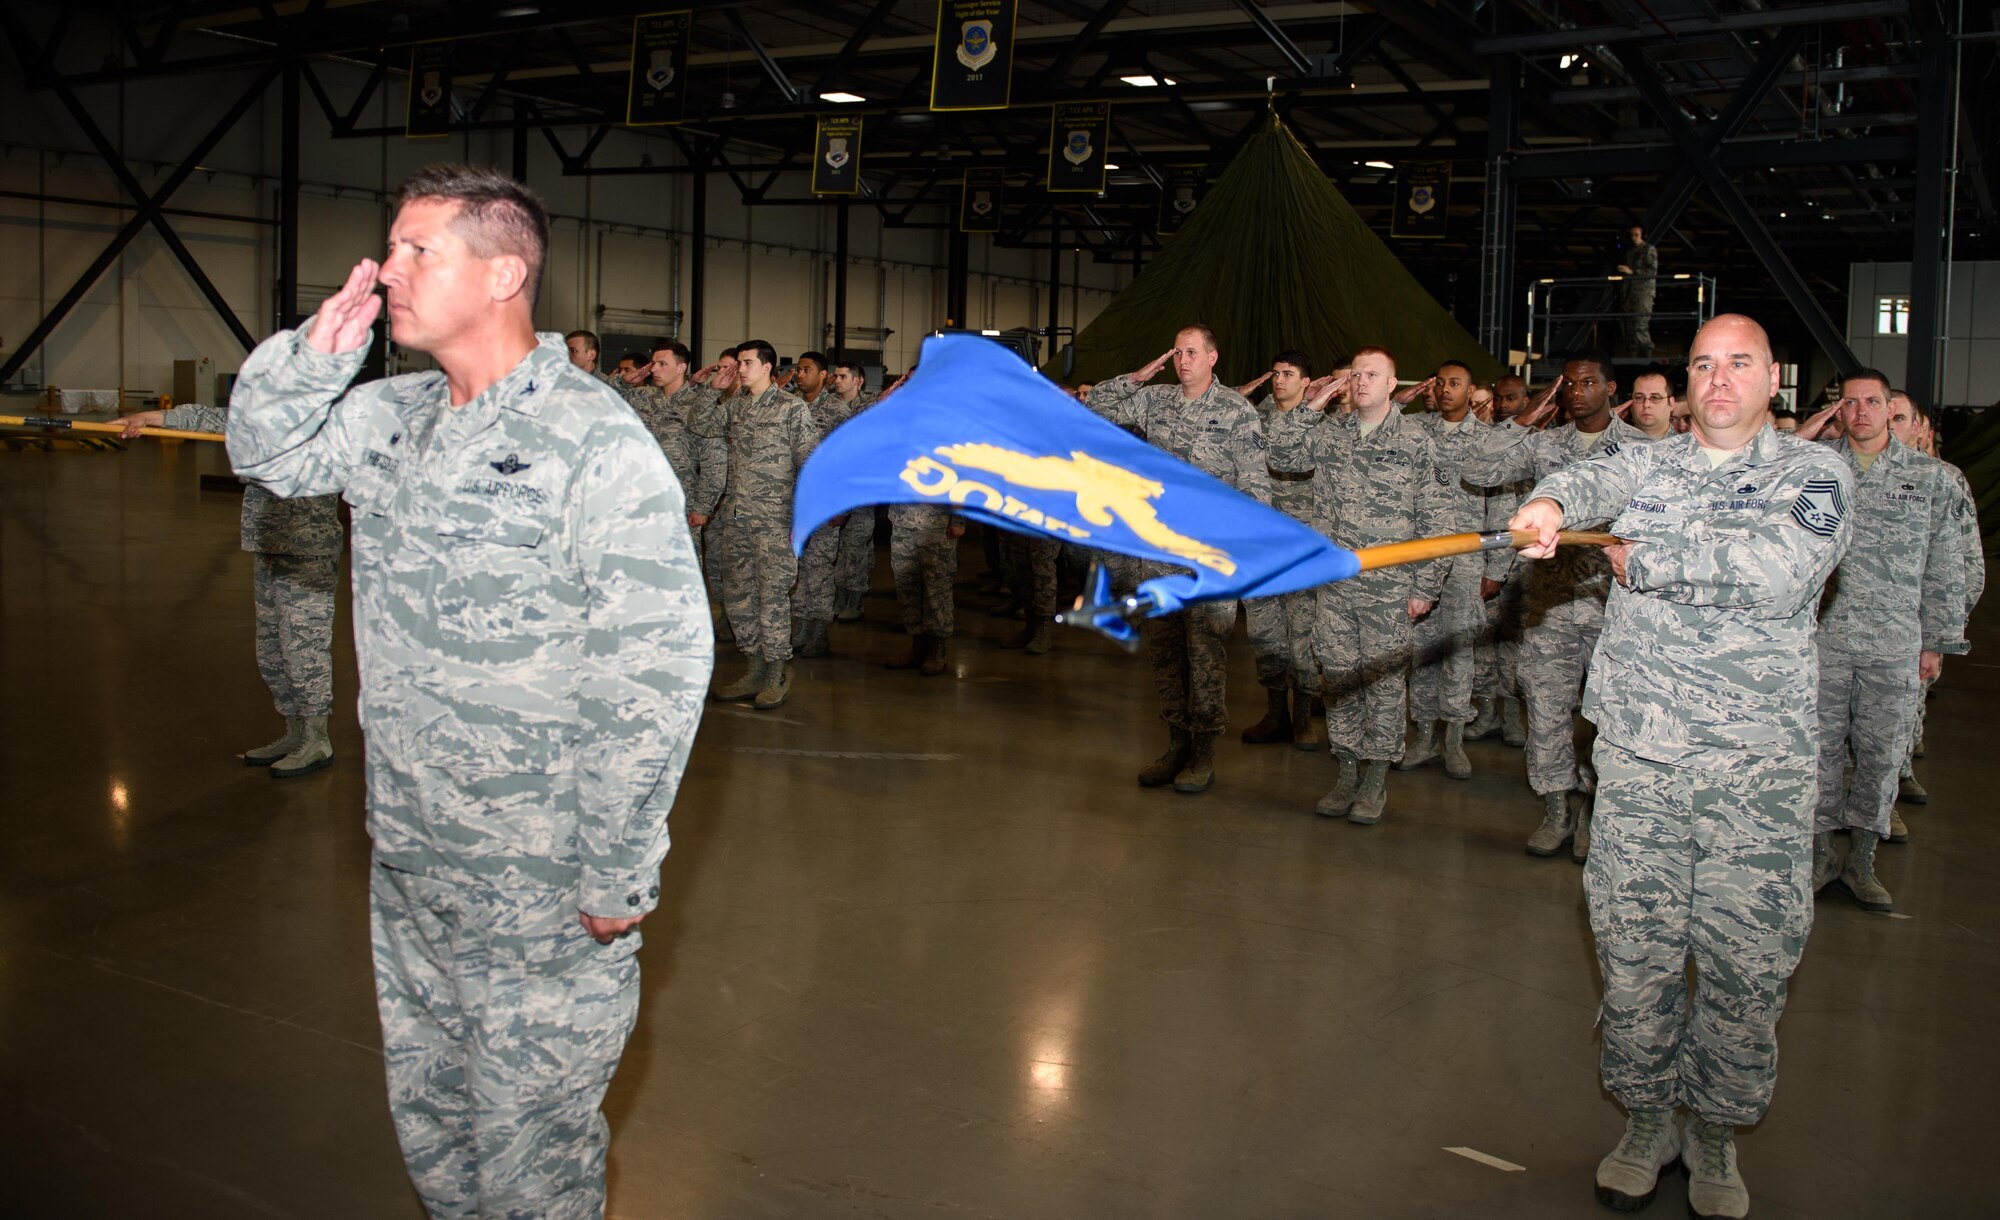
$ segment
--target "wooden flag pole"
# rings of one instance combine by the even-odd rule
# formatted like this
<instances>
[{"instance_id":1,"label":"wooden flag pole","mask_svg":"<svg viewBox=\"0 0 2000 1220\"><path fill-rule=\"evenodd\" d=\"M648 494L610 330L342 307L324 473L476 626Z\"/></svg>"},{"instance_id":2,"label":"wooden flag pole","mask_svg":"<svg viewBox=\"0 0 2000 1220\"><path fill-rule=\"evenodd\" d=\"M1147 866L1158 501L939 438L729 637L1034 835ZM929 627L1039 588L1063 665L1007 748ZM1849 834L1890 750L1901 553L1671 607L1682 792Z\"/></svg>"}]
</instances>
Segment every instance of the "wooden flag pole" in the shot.
<instances>
[{"instance_id":1,"label":"wooden flag pole","mask_svg":"<svg viewBox=\"0 0 2000 1220\"><path fill-rule=\"evenodd\" d=\"M1537 538L1532 532L1515 530L1486 533L1465 533L1412 540L1359 549L1354 552L1363 571L1482 551L1523 548L1534 544ZM1619 544L1622 540L1612 533L1560 531L1559 546L1605 546Z\"/></svg>"},{"instance_id":2,"label":"wooden flag pole","mask_svg":"<svg viewBox=\"0 0 2000 1220\"><path fill-rule=\"evenodd\" d=\"M122 424L71 420L56 417L0 415L0 426L19 426L123 436L127 430ZM142 426L137 435L157 438L222 442L226 439L223 433Z\"/></svg>"}]
</instances>

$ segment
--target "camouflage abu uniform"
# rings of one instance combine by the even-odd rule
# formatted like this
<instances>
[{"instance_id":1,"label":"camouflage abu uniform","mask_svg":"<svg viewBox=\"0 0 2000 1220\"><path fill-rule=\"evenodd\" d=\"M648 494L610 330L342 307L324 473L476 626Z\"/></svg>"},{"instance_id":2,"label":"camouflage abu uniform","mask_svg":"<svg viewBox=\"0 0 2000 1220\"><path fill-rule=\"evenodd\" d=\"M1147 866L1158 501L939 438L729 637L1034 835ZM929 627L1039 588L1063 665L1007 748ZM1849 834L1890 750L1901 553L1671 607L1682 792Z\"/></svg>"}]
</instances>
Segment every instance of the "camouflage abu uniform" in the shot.
<instances>
[{"instance_id":1,"label":"camouflage abu uniform","mask_svg":"<svg viewBox=\"0 0 2000 1220\"><path fill-rule=\"evenodd\" d=\"M875 560L876 509L872 506L863 506L850 511L847 522L840 528L840 539L835 566L835 587L837 592L852 595L857 598L868 591L871 584ZM874 404L877 395L864 390L847 407L849 419Z\"/></svg>"},{"instance_id":2,"label":"camouflage abu uniform","mask_svg":"<svg viewBox=\"0 0 2000 1220\"><path fill-rule=\"evenodd\" d=\"M773 385L754 399L746 393L708 402L694 410L689 429L698 437L727 438L730 470L718 517L723 533L713 544L711 560L724 574L723 602L738 648L747 656L774 662L791 660L791 594L799 568L789 538L796 474L817 443L819 434L808 409L798 397Z\"/></svg>"},{"instance_id":3,"label":"camouflage abu uniform","mask_svg":"<svg viewBox=\"0 0 2000 1220\"><path fill-rule=\"evenodd\" d=\"M1692 432L1572 465L1543 479L1530 494L1562 504L1566 528L1588 528L1609 518L1612 531L1632 542L1625 584L1613 588L1583 711L1598 727L1595 835L1585 868L1585 887L1604 989L1601 1013L1603 1083L1629 1111L1663 1111L1684 1105L1710 1124L1755 1123L1768 1105L1776 1072L1776 1024L1811 925L1811 819L1815 788L1815 613L1820 591L1851 537L1852 476L1837 455L1768 427L1714 468ZM1700 983L1690 1005L1685 968L1692 954Z\"/></svg>"},{"instance_id":4,"label":"camouflage abu uniform","mask_svg":"<svg viewBox=\"0 0 2000 1220\"><path fill-rule=\"evenodd\" d=\"M344 539L334 495L282 499L252 482L244 487L240 522L241 548L252 554L257 664L279 715L287 717L327 717L332 709L332 631L337 594L338 562ZM199 404L183 404L165 411L161 427L225 433L229 412Z\"/></svg>"},{"instance_id":5,"label":"camouflage abu uniform","mask_svg":"<svg viewBox=\"0 0 2000 1220\"><path fill-rule=\"evenodd\" d=\"M1649 241L1641 244L1627 261L1633 272L1621 282L1620 311L1629 316L1621 320L1621 327L1631 354L1650 357L1653 345L1650 333L1650 321L1654 308L1658 266L1658 251L1655 243Z\"/></svg>"},{"instance_id":6,"label":"camouflage abu uniform","mask_svg":"<svg viewBox=\"0 0 2000 1220\"><path fill-rule=\"evenodd\" d=\"M1152 444L1267 505L1271 497L1262 424L1254 408L1234 390L1215 380L1199 395L1188 399L1179 384L1138 385L1127 374L1097 382L1086 404L1094 413L1143 437ZM1195 734L1219 733L1226 724L1226 639L1234 627L1237 610L1233 600L1199 603L1179 613L1144 620L1155 682L1163 703L1163 718L1172 729ZM1150 561L1135 565L1139 581L1186 569Z\"/></svg>"},{"instance_id":7,"label":"camouflage abu uniform","mask_svg":"<svg viewBox=\"0 0 2000 1220\"><path fill-rule=\"evenodd\" d=\"M1964 576L1966 589L1964 618L1967 622L1982 596L1986 578L1985 559L1976 502L1963 473L1956 465L1940 460L1953 483L1953 500L1950 512L1959 532L1961 556L1965 566ZM1914 730L1911 735L1911 751L1923 738L1929 684L1925 683L1926 698L1918 700ZM1900 779L1913 780L1911 754L1906 752L1900 770Z\"/></svg>"},{"instance_id":8,"label":"camouflage abu uniform","mask_svg":"<svg viewBox=\"0 0 2000 1220\"><path fill-rule=\"evenodd\" d=\"M1815 828L1824 831L1847 827L1888 837L1900 770L1911 749L1923 688L1918 671L1919 651L1955 654L1970 651L1964 633L1967 604L1962 527L1953 515L1957 487L1943 464L1891 438L1865 472L1846 438L1827 447L1850 467L1856 490L1849 502L1854 540L1827 584L1820 609L1818 705L1819 794ZM1855 770L1843 796L1842 780L1851 744Z\"/></svg>"},{"instance_id":9,"label":"camouflage abu uniform","mask_svg":"<svg viewBox=\"0 0 2000 1220\"><path fill-rule=\"evenodd\" d=\"M963 528L963 519L947 509L935 505L915 504L891 504L885 507L891 527L890 560L902 622L906 635L948 639L955 630L954 588L958 563L958 541L947 532L954 526Z\"/></svg>"},{"instance_id":10,"label":"camouflage abu uniform","mask_svg":"<svg viewBox=\"0 0 2000 1220\"><path fill-rule=\"evenodd\" d=\"M1604 621L1606 598L1612 581L1609 564L1599 548L1562 548L1551 558L1531 566L1521 675L1529 717L1526 762L1530 786L1540 796L1582 788L1575 747L1574 715ZM1571 423L1540 431L1508 422L1480 433L1477 446L1460 464L1459 477L1470 485L1495 488L1520 479L1544 479L1575 462L1614 455L1628 448L1653 444L1652 438L1613 416L1603 433L1583 434Z\"/></svg>"},{"instance_id":11,"label":"camouflage abu uniform","mask_svg":"<svg viewBox=\"0 0 2000 1220\"><path fill-rule=\"evenodd\" d=\"M1521 660L1521 641L1526 609L1526 588L1529 564L1511 550L1492 552L1488 576L1501 582L1501 591L1484 603L1487 622L1487 641L1476 654L1479 668L1475 683L1476 696L1520 699L1524 697ZM1518 481L1490 489L1487 499L1488 515L1484 528L1486 532L1505 530L1531 484Z\"/></svg>"},{"instance_id":12,"label":"camouflage abu uniform","mask_svg":"<svg viewBox=\"0 0 2000 1220\"><path fill-rule=\"evenodd\" d=\"M1445 570L1437 606L1415 624L1413 667L1410 676L1410 714L1420 725L1439 720L1464 725L1476 717L1472 701L1478 680L1478 654L1490 641L1487 609L1480 595L1481 579L1503 580L1512 564L1512 550L1456 556L1437 561ZM1512 504L1513 497L1462 481L1458 467L1491 426L1469 413L1456 426L1446 422L1439 413L1413 417L1430 438L1434 449L1441 515L1431 523L1431 533L1480 532L1494 527L1495 501Z\"/></svg>"},{"instance_id":13,"label":"camouflage abu uniform","mask_svg":"<svg viewBox=\"0 0 2000 1220\"><path fill-rule=\"evenodd\" d=\"M828 523L813 532L798 559L798 573L793 612L800 619L828 622L834 618L835 577L843 526ZM830 389L824 389L806 406L822 439L851 417L851 408Z\"/></svg>"},{"instance_id":14,"label":"camouflage abu uniform","mask_svg":"<svg viewBox=\"0 0 2000 1220\"><path fill-rule=\"evenodd\" d=\"M514 369L465 405L451 409L443 373L413 373L348 389L367 348L333 356L310 349L301 332L279 331L244 363L227 434L237 472L281 495L342 494L352 508L355 630L366 741L374 957L392 1115L411 1177L432 1216L593 1217L602 1214L608 1128L599 1107L637 1013L639 935L600 945L581 926L578 911L610 918L646 914L657 904L668 817L699 719L713 647L679 487L658 447L610 390L568 364L561 336L547 333Z\"/></svg>"},{"instance_id":15,"label":"camouflage abu uniform","mask_svg":"<svg viewBox=\"0 0 2000 1220\"><path fill-rule=\"evenodd\" d=\"M1317 691L1319 682L1312 641L1316 615L1316 593L1309 589L1270 598L1254 599L1244 602L1246 623L1256 659L1258 682L1268 690L1283 690L1292 687L1305 692ZM1273 506L1299 522L1312 524L1312 474L1286 471L1266 465ZM1267 395L1255 405L1268 437L1270 418L1281 413L1273 396ZM1293 411L1306 409L1302 401Z\"/></svg>"},{"instance_id":16,"label":"camouflage abu uniform","mask_svg":"<svg viewBox=\"0 0 2000 1220\"><path fill-rule=\"evenodd\" d=\"M687 428L693 412L717 398L715 390L690 382L671 395L653 385L630 386L620 379L613 386L633 409L663 451L682 486L689 514L713 516L726 485L728 452L725 440L694 436Z\"/></svg>"},{"instance_id":17,"label":"camouflage abu uniform","mask_svg":"<svg viewBox=\"0 0 2000 1220\"><path fill-rule=\"evenodd\" d=\"M1363 436L1358 414L1294 411L1273 417L1269 430L1271 467L1281 471L1313 471L1313 525L1339 545L1353 549L1431 535L1447 513L1432 440L1421 424L1391 404L1383 421ZM1428 561L1369 572L1318 588L1314 650L1323 678L1329 743L1336 755L1368 762L1395 762L1403 755L1407 692L1404 678L1415 636L1407 607L1411 598L1437 602L1445 575L1443 563Z\"/></svg>"}]
</instances>

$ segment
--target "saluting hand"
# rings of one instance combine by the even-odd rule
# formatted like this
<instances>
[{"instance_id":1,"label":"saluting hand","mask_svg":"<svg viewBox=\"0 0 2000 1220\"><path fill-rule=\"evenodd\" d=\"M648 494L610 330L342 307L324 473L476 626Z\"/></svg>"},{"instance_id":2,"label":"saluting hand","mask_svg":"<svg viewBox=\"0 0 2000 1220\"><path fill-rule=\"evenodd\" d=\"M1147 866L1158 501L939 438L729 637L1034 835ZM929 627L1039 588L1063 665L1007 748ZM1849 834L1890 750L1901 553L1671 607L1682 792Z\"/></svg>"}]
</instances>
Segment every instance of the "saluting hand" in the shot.
<instances>
[{"instance_id":1,"label":"saluting hand","mask_svg":"<svg viewBox=\"0 0 2000 1220\"><path fill-rule=\"evenodd\" d=\"M907 381L909 374L906 372L898 377L895 381L889 384L875 399L878 404L897 390Z\"/></svg>"},{"instance_id":2,"label":"saluting hand","mask_svg":"<svg viewBox=\"0 0 2000 1220\"><path fill-rule=\"evenodd\" d=\"M311 329L304 337L307 345L314 350L327 354L342 354L360 349L366 344L370 328L382 309L383 299L374 292L380 267L373 259L363 259L354 267L342 288L322 303L315 315Z\"/></svg>"},{"instance_id":3,"label":"saluting hand","mask_svg":"<svg viewBox=\"0 0 2000 1220\"><path fill-rule=\"evenodd\" d=\"M1817 438L1829 425L1841 406L1841 400L1835 400L1817 412L1797 428L1795 436L1802 440L1812 440Z\"/></svg>"},{"instance_id":4,"label":"saluting hand","mask_svg":"<svg viewBox=\"0 0 2000 1220\"><path fill-rule=\"evenodd\" d=\"M1392 399L1399 405L1407 405L1414 401L1418 396L1427 392L1436 384L1436 377L1434 376L1397 392Z\"/></svg>"},{"instance_id":5,"label":"saluting hand","mask_svg":"<svg viewBox=\"0 0 2000 1220\"><path fill-rule=\"evenodd\" d=\"M1472 392L1470 400L1470 409L1472 414L1483 422L1492 423L1496 401L1491 391L1484 387L1477 387Z\"/></svg>"},{"instance_id":6,"label":"saluting hand","mask_svg":"<svg viewBox=\"0 0 2000 1220\"><path fill-rule=\"evenodd\" d=\"M1629 398L1613 409L1613 413L1622 420L1629 422L1629 414L1635 399Z\"/></svg>"},{"instance_id":7,"label":"saluting hand","mask_svg":"<svg viewBox=\"0 0 2000 1220\"><path fill-rule=\"evenodd\" d=\"M1560 373L1556 379L1531 406L1524 410L1516 417L1515 422L1525 427L1535 426L1553 415L1559 392L1565 383L1565 379Z\"/></svg>"},{"instance_id":8,"label":"saluting hand","mask_svg":"<svg viewBox=\"0 0 2000 1220\"><path fill-rule=\"evenodd\" d=\"M643 384L651 378L652 369L650 365L642 365L619 375L626 384L636 386Z\"/></svg>"},{"instance_id":9,"label":"saluting hand","mask_svg":"<svg viewBox=\"0 0 2000 1220\"><path fill-rule=\"evenodd\" d=\"M1271 378L1273 374L1271 370L1266 372L1247 384L1237 387L1237 393L1246 398Z\"/></svg>"},{"instance_id":10,"label":"saluting hand","mask_svg":"<svg viewBox=\"0 0 2000 1220\"><path fill-rule=\"evenodd\" d=\"M1175 354L1173 349L1170 349L1139 370L1129 375L1129 379L1135 384L1142 385L1152 380L1165 367Z\"/></svg>"},{"instance_id":11,"label":"saluting hand","mask_svg":"<svg viewBox=\"0 0 2000 1220\"><path fill-rule=\"evenodd\" d=\"M694 383L707 386L718 370L718 365L712 364L696 372L691 379Z\"/></svg>"}]
</instances>

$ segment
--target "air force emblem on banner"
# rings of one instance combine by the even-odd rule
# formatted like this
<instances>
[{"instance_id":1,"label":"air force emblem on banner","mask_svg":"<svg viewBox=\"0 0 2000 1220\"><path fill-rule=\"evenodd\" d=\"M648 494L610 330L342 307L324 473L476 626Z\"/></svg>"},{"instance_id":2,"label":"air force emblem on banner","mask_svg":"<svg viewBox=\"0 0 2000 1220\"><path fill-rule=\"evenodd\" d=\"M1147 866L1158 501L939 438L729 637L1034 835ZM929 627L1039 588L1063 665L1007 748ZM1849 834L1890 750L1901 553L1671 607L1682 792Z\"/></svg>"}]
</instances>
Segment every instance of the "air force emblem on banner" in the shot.
<instances>
[{"instance_id":1,"label":"air force emblem on banner","mask_svg":"<svg viewBox=\"0 0 2000 1220\"><path fill-rule=\"evenodd\" d=\"M1154 503L1166 492L1161 483L1077 449L1065 456L1035 456L986 443L946 445L907 463L900 478L918 492L1017 518L1046 530L1060 530L1078 538L1091 537L1090 532L1056 518L1031 502L1048 500L1034 493L1053 492L1073 497L1066 509L1093 526L1106 527L1119 523L1148 545L1224 575L1234 575L1238 565L1228 552L1174 530L1161 520ZM992 477L992 482L968 476L967 471Z\"/></svg>"},{"instance_id":2,"label":"air force emblem on banner","mask_svg":"<svg viewBox=\"0 0 2000 1220\"><path fill-rule=\"evenodd\" d=\"M964 22L961 31L961 41L955 52L957 60L968 70L979 71L992 61L997 53L997 48L993 40L992 21L984 19Z\"/></svg>"},{"instance_id":3,"label":"air force emblem on banner","mask_svg":"<svg viewBox=\"0 0 2000 1220\"><path fill-rule=\"evenodd\" d=\"M823 159L833 170L838 170L847 164L850 159L848 148L848 137L828 137L827 148Z\"/></svg>"},{"instance_id":4,"label":"air force emblem on banner","mask_svg":"<svg viewBox=\"0 0 2000 1220\"><path fill-rule=\"evenodd\" d=\"M1426 213L1436 207L1436 198L1432 188L1428 186L1417 186L1412 188L1409 204L1411 211L1420 214Z\"/></svg>"},{"instance_id":5,"label":"air force emblem on banner","mask_svg":"<svg viewBox=\"0 0 2000 1220\"><path fill-rule=\"evenodd\" d=\"M423 74L420 96L426 107L435 107L443 95L443 91L439 73L432 70L426 70Z\"/></svg>"},{"instance_id":6,"label":"air force emblem on banner","mask_svg":"<svg viewBox=\"0 0 2000 1220\"><path fill-rule=\"evenodd\" d=\"M1063 157L1073 165L1081 165L1093 158L1094 150L1091 141L1091 132L1087 129L1069 130L1063 151Z\"/></svg>"},{"instance_id":7,"label":"air force emblem on banner","mask_svg":"<svg viewBox=\"0 0 2000 1220\"><path fill-rule=\"evenodd\" d=\"M650 65L645 75L646 82L656 91L666 89L674 81L676 73L673 64L673 51L669 49L656 49L651 52Z\"/></svg>"},{"instance_id":8,"label":"air force emblem on banner","mask_svg":"<svg viewBox=\"0 0 2000 1220\"><path fill-rule=\"evenodd\" d=\"M1792 509L1792 516L1797 525L1821 537L1833 537L1845 515L1844 497L1837 481L1832 479L1813 479L1806 483Z\"/></svg>"},{"instance_id":9,"label":"air force emblem on banner","mask_svg":"<svg viewBox=\"0 0 2000 1220\"><path fill-rule=\"evenodd\" d=\"M974 192L970 208L974 215L984 217L993 211L994 205L991 191L981 189Z\"/></svg>"}]
</instances>

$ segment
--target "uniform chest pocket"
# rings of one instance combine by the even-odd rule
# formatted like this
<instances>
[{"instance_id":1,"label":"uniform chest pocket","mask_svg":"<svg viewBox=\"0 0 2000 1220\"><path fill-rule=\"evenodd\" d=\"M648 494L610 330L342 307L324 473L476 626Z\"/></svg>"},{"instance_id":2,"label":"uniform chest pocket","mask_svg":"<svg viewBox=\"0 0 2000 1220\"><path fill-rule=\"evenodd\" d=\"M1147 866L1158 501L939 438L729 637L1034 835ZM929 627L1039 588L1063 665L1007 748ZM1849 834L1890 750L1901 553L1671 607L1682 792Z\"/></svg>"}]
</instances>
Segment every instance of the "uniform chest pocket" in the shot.
<instances>
[{"instance_id":1,"label":"uniform chest pocket","mask_svg":"<svg viewBox=\"0 0 2000 1220\"><path fill-rule=\"evenodd\" d=\"M531 517L455 517L437 526L438 548L431 606L441 641L469 658L496 665L526 659L546 636L559 611L551 592L554 555L546 542L547 526Z\"/></svg>"}]
</instances>

